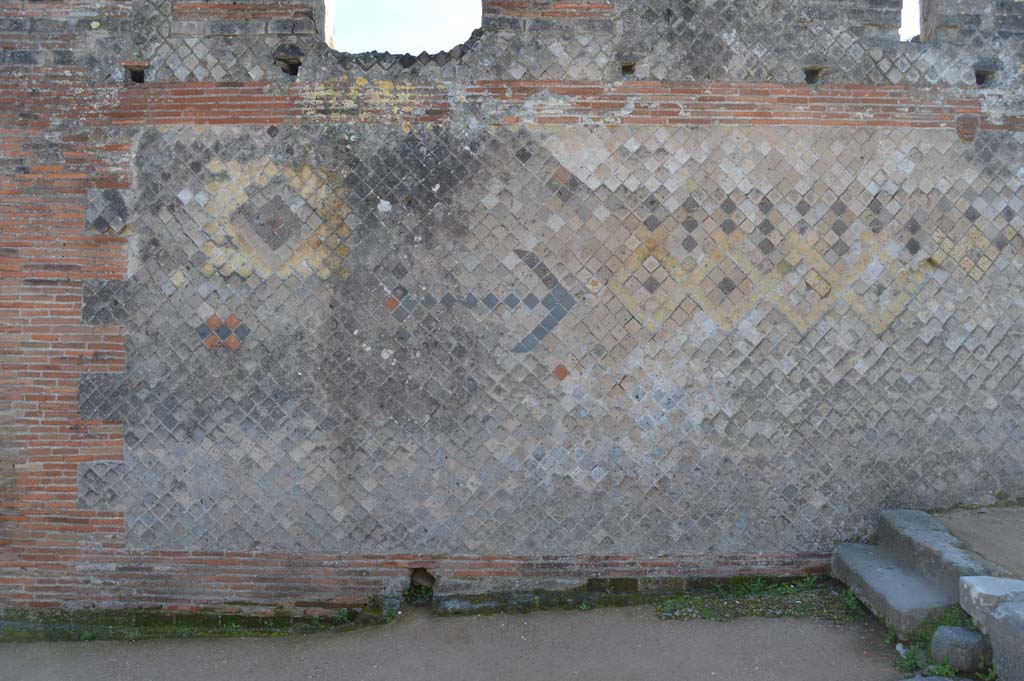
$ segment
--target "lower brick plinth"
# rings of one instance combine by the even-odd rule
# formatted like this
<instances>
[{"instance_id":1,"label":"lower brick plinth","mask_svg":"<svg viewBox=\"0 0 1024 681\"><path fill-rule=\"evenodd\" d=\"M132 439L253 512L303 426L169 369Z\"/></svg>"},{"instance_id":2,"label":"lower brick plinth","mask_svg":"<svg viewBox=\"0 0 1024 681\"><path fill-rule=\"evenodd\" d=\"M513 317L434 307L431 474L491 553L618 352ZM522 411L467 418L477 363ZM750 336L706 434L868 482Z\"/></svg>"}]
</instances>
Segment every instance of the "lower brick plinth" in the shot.
<instances>
[{"instance_id":1,"label":"lower brick plinth","mask_svg":"<svg viewBox=\"0 0 1024 681\"><path fill-rule=\"evenodd\" d=\"M438 579L438 589L447 593L470 594L584 588L592 578L636 579L641 588L653 590L659 581L678 585L679 580L741 576L793 576L824 573L829 566L828 554L711 554L648 558L629 556L475 556L401 555L383 556L299 555L237 552L209 553L178 551L121 552L42 546L15 552L14 559L0 562L0 607L49 608L162 608L180 610L222 610L226 612L271 608L302 615L313 609L362 607L371 597L400 594L408 585L411 569L423 566Z\"/></svg>"}]
</instances>

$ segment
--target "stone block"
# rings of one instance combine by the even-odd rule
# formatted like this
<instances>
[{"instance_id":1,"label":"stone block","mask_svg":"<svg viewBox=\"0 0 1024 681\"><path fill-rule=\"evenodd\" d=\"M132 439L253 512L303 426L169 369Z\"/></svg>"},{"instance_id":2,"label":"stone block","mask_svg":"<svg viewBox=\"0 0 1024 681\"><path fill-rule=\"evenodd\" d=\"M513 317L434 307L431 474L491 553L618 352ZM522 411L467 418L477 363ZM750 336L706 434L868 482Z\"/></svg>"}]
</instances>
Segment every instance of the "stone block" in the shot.
<instances>
[{"instance_id":1,"label":"stone block","mask_svg":"<svg viewBox=\"0 0 1024 681\"><path fill-rule=\"evenodd\" d=\"M970 576L960 578L960 604L963 609L968 612L983 632L989 633L989 621L992 612L1003 603L1009 601L1024 601L1024 580L983 576Z\"/></svg>"},{"instance_id":2,"label":"stone block","mask_svg":"<svg viewBox=\"0 0 1024 681\"><path fill-rule=\"evenodd\" d=\"M993 661L1000 681L1024 681L1024 601L1004 602L992 611L989 625L993 654Z\"/></svg>"},{"instance_id":3,"label":"stone block","mask_svg":"<svg viewBox=\"0 0 1024 681\"><path fill-rule=\"evenodd\" d=\"M946 626L940 626L932 637L930 652L932 659L941 662L946 662L960 672L972 673L981 670L991 658L991 650L987 638L981 633L960 627Z\"/></svg>"},{"instance_id":4,"label":"stone block","mask_svg":"<svg viewBox=\"0 0 1024 681\"><path fill-rule=\"evenodd\" d=\"M281 34L296 34L311 35L316 33L316 25L311 19L305 18L298 19L278 19L270 21L268 25L268 33Z\"/></svg>"}]
</instances>

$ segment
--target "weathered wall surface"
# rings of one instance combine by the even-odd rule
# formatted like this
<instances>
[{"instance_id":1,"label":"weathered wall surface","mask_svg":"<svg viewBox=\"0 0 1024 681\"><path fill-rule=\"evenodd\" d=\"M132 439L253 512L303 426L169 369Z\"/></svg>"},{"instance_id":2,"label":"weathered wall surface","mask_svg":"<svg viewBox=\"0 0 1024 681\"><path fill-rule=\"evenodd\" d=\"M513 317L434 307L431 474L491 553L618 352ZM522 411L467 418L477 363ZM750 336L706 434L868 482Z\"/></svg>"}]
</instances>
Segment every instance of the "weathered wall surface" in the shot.
<instances>
[{"instance_id":1,"label":"weathered wall surface","mask_svg":"<svg viewBox=\"0 0 1024 681\"><path fill-rule=\"evenodd\" d=\"M570 583L588 576L662 576L815 570L835 542L868 533L876 510L890 505L933 507L1024 496L1022 429L1024 134L1021 74L1024 4L1007 0L944 1L928 7L930 42L898 43L899 1L665 0L567 3L485 0L483 30L450 53L435 56L341 55L321 44L323 8L313 3L17 2L0 6L0 250L4 361L0 461L0 603L7 605L341 605L403 586L410 566L427 565L452 589ZM273 57L302 52L298 76L287 75ZM125 83L125 66L145 70L145 84ZM809 67L824 69L812 86L804 81Z\"/></svg>"}]
</instances>

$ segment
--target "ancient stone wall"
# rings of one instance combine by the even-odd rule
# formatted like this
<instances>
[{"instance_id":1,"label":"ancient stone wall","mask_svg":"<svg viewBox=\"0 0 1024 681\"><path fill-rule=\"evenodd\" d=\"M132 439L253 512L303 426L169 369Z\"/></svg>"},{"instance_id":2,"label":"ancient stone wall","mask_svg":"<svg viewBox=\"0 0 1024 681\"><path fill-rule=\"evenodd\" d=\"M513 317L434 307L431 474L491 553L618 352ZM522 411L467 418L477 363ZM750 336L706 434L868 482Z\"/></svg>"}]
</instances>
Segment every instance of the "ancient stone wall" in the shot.
<instances>
[{"instance_id":1,"label":"ancient stone wall","mask_svg":"<svg viewBox=\"0 0 1024 681\"><path fill-rule=\"evenodd\" d=\"M834 543L870 533L876 512L886 506L940 507L1024 496L1024 296L1024 86L1024 4L1011 0L929 1L925 42L898 42L899 0L483 0L483 27L463 45L438 55L341 54L323 44L324 7L316 2L171 2L163 0L6 1L0 8L0 348L0 606L319 607L362 604L369 595L403 588L411 567L429 567L447 592L577 584L589 577L798 573L822 568Z\"/></svg>"}]
</instances>

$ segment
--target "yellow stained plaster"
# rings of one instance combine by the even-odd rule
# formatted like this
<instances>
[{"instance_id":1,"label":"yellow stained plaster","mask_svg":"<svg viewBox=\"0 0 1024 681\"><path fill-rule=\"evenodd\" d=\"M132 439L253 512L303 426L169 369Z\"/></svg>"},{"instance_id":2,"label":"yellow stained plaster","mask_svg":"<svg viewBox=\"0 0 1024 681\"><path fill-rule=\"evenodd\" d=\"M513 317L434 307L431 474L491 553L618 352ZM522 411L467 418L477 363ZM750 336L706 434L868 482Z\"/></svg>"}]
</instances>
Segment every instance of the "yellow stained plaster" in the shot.
<instances>
[{"instance_id":1,"label":"yellow stained plaster","mask_svg":"<svg viewBox=\"0 0 1024 681\"><path fill-rule=\"evenodd\" d=\"M314 84L304 91L303 96L307 117L315 120L339 123L355 121L378 121L390 119L401 123L404 131L409 132L429 101L424 99L424 85L417 83L398 83L387 80L370 81L363 77L358 77L352 80L344 76L335 81ZM447 87L442 83L435 83L427 87L446 93Z\"/></svg>"},{"instance_id":2,"label":"yellow stained plaster","mask_svg":"<svg viewBox=\"0 0 1024 681\"><path fill-rule=\"evenodd\" d=\"M773 267L763 271L747 258L740 245L746 236L738 229L729 236L719 233L704 244L705 256L691 268L682 267L661 244L667 234L660 226L654 233L641 229L637 236L644 236L616 274L608 281L608 290L618 298L649 333L656 333L688 296L724 331L732 330L760 301L765 300L782 313L802 333L808 331L837 301L844 300L877 332L881 332L904 309L927 276L917 265L906 265L893 257L885 247L891 239L867 231L857 238L857 256L829 265L819 251L825 248L821 236L811 232L803 237L791 232L779 246L785 246L787 255ZM700 284L717 269L733 269L741 271L750 285L739 285L724 301L713 300ZM882 269L886 295L869 303L853 289L872 263ZM669 275L653 295L637 291L628 282L647 278L644 262L653 257ZM986 248L982 258L972 263L968 274L983 273L994 258L994 248L984 239ZM947 249L963 259L977 241L974 234L954 246L951 241Z\"/></svg>"},{"instance_id":3,"label":"yellow stained plaster","mask_svg":"<svg viewBox=\"0 0 1024 681\"><path fill-rule=\"evenodd\" d=\"M211 220L202 227L210 239L200 247L209 260L200 270L207 276L218 274L225 277L235 274L246 278L255 274L263 278L314 275L324 279L333 275L348 276L342 260L351 252L345 242L351 231L346 222L349 210L326 177L308 166L294 168L275 164L268 157L247 163L215 159L206 166L218 178L206 185L205 190L212 197L206 208ZM276 177L283 177L291 189L305 201L319 225L275 250L269 248L237 212L248 199L247 191L254 187L262 190Z\"/></svg>"}]
</instances>

